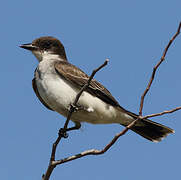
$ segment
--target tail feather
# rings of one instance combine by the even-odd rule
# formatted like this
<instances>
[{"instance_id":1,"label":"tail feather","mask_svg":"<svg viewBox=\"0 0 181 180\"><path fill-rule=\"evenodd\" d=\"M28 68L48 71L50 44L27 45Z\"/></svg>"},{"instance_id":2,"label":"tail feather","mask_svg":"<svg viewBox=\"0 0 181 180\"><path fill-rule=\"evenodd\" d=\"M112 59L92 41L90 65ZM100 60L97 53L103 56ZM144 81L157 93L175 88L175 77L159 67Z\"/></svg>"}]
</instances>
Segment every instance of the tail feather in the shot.
<instances>
[{"instance_id":1,"label":"tail feather","mask_svg":"<svg viewBox=\"0 0 181 180\"><path fill-rule=\"evenodd\" d=\"M174 130L161 124L157 123L147 119L142 119L144 120L140 120L130 129L132 130L143 137L149 140L154 142L158 142L160 141L168 135L168 134L173 133L174 133Z\"/></svg>"},{"instance_id":2,"label":"tail feather","mask_svg":"<svg viewBox=\"0 0 181 180\"><path fill-rule=\"evenodd\" d=\"M143 120L138 120L135 124L131 129L131 130L145 138L149 140L154 142L158 142L162 140L164 138L169 134L174 133L174 130L161 124L155 122L147 119L141 119ZM138 117L138 115L134 113L127 111L126 110L122 108L126 113L134 119L137 119ZM126 123L127 124L120 123L125 126L129 125Z\"/></svg>"}]
</instances>

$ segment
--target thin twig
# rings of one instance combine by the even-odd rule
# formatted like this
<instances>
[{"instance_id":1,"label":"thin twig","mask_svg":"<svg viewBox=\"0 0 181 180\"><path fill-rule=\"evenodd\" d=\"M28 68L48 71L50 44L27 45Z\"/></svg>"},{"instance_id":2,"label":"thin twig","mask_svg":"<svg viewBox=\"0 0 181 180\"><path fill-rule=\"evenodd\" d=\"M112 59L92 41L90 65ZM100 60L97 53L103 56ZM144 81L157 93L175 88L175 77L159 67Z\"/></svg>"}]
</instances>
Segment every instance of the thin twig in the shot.
<instances>
[{"instance_id":1,"label":"thin twig","mask_svg":"<svg viewBox=\"0 0 181 180\"><path fill-rule=\"evenodd\" d=\"M150 89L151 86L155 76L155 74L158 68L165 59L165 57L170 46L177 36L179 35L181 27L181 21L180 23L176 33L175 34L171 39L166 47L160 60L155 66L153 69L153 71L149 82L142 96L141 95L140 107L139 111L139 115L142 116L142 113L144 101L146 95Z\"/></svg>"},{"instance_id":2,"label":"thin twig","mask_svg":"<svg viewBox=\"0 0 181 180\"><path fill-rule=\"evenodd\" d=\"M91 149L93 150L87 150L78 154L72 156L59 160L53 162L53 164L54 166L67 162L77 159L81 158L88 155L98 155L103 154L109 150L112 146L118 139L119 137L123 135L136 123L137 119L136 119L125 128L121 132L114 136L114 138L101 150Z\"/></svg>"},{"instance_id":3,"label":"thin twig","mask_svg":"<svg viewBox=\"0 0 181 180\"><path fill-rule=\"evenodd\" d=\"M144 102L145 97L148 92L149 91L155 76L156 71L160 65L164 60L168 50L170 46L180 32L181 27L181 23L180 23L177 31L170 41L166 47L160 60L153 69L153 71L149 82L146 88L141 97L139 113L139 117L131 123L126 127L111 140L102 150L98 150L94 149L85 151L80 153L73 156L68 157L60 160L56 160L55 162L55 154L57 146L61 138L60 134L59 136L52 147L52 152L48 169L47 168L46 174L42 176L42 180L49 180L49 178L52 172L56 166L57 165L74 160L88 155L99 155L104 153L111 148L113 144L117 141L119 137L123 135L140 119L164 115L162 114L172 113L180 109L181 109L181 107L178 107L174 109L155 114L148 115L146 116L142 116L142 113ZM96 73L98 71L106 65L107 65L108 61L109 60L106 60L103 65L102 65L98 68L92 72L92 74L89 79L87 83L88 84L85 84L77 95L73 104L72 109L70 108L69 114L67 118L67 120L64 126L65 129L67 129L68 123L72 114L74 111L77 103L80 97L83 92L89 85L93 77Z\"/></svg>"},{"instance_id":4,"label":"thin twig","mask_svg":"<svg viewBox=\"0 0 181 180\"><path fill-rule=\"evenodd\" d=\"M178 108L175 108L171 110L166 110L162 112L148 115L144 116L143 115L143 119L145 119L153 117L160 116L165 114L172 113L181 109L181 107L176 107Z\"/></svg>"},{"instance_id":5,"label":"thin twig","mask_svg":"<svg viewBox=\"0 0 181 180\"><path fill-rule=\"evenodd\" d=\"M148 85L143 94L141 97L140 108L139 114L140 114L138 118L131 123L122 131L113 138L110 143L109 143L101 150L95 150L97 149L89 150L85 151L76 155L59 160L53 162L54 165L56 165L71 161L88 155L97 155L105 153L117 140L119 137L123 135L140 119L157 116L159 115L163 115L163 114L175 112L177 110L181 109L180 107L174 109L169 111L165 111L161 113L149 115L143 117L142 115L142 111L144 102L144 99L151 86L155 76L156 71L160 65L164 60L167 52L170 46L174 40L178 35L180 32L181 27L181 23L180 22L178 29L176 33L171 39L167 45L160 60L157 64L153 69L152 75L148 84Z\"/></svg>"},{"instance_id":6,"label":"thin twig","mask_svg":"<svg viewBox=\"0 0 181 180\"><path fill-rule=\"evenodd\" d=\"M106 66L109 61L109 59L106 59L105 61L101 66L94 70L93 71L86 84L84 85L76 96L76 97L73 103L73 106L71 106L69 113L67 117L67 119L64 126L64 130L66 130L72 114L75 110L76 108L77 103L81 95L85 89L89 86L91 81L96 73L105 66Z\"/></svg>"},{"instance_id":7,"label":"thin twig","mask_svg":"<svg viewBox=\"0 0 181 180\"><path fill-rule=\"evenodd\" d=\"M68 124L71 118L72 114L75 110L77 105L77 103L81 95L85 89L89 86L91 81L96 73L101 69L106 66L109 60L107 58L104 63L96 69L94 70L93 71L86 84L84 85L76 96L75 101L74 99L73 105L70 106L70 109L65 123L64 126L63 131L64 129L65 133L68 126ZM43 174L42 179L43 180L49 180L51 174L53 170L56 166L56 164L54 164L55 159L55 155L57 147L62 137L61 134L59 134L56 140L53 144L52 149L50 160L48 168L45 174Z\"/></svg>"},{"instance_id":8,"label":"thin twig","mask_svg":"<svg viewBox=\"0 0 181 180\"><path fill-rule=\"evenodd\" d=\"M129 124L125 129L116 135L115 136L102 150L93 149L84 151L80 153L63 159L54 161L52 164L55 166L61 164L77 159L81 158L88 155L98 155L103 154L116 142L119 137L123 135L133 126L134 126L134 125L138 119L141 118L141 119L145 119L153 117L160 116L165 114L172 113L181 109L181 107L177 107L177 108L171 110L165 111L158 113L153 114L141 117L140 117L132 122L132 123Z\"/></svg>"},{"instance_id":9,"label":"thin twig","mask_svg":"<svg viewBox=\"0 0 181 180\"><path fill-rule=\"evenodd\" d=\"M102 150L93 149L84 151L80 153L63 159L54 161L53 164L54 165L56 166L57 165L61 164L77 159L81 158L88 155L98 155L103 154L116 142L119 137L123 135L133 126L134 126L134 125L139 118L138 119L135 120L131 123L122 131L116 135L115 136ZM143 119L149 118L151 117L160 116L165 114L172 113L181 109L181 107L177 107L177 108L159 113L149 115L141 117L140 118Z\"/></svg>"}]
</instances>

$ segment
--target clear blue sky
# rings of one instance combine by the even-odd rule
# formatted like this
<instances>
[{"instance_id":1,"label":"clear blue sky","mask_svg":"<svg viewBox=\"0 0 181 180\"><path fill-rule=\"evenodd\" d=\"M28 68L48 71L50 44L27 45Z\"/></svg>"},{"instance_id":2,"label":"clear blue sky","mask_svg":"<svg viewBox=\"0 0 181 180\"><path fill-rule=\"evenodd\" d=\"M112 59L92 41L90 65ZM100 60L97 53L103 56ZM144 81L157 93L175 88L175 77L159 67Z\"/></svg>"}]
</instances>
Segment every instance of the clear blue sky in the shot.
<instances>
[{"instance_id":1,"label":"clear blue sky","mask_svg":"<svg viewBox=\"0 0 181 180\"><path fill-rule=\"evenodd\" d=\"M0 30L1 38L1 65L0 76L1 86L0 90L1 94L0 112L1 116L0 135L1 148L0 159L0 174L2 180L15 179L24 179L28 180L41 179L41 175L46 170L50 156L51 146L56 137L59 128L63 126L65 118L54 112L47 110L37 99L32 89L31 84L34 70L38 63L32 54L18 47L21 43L28 43L38 37L48 35L54 36L61 40L65 46L69 61L82 69L89 74L97 67L104 62L105 58L110 58L110 64L97 74L96 78L108 88L124 108L137 113L141 95L148 81L152 68L159 59L170 37L176 32L181 16L181 0L166 1L124 0L106 1L61 0L48 1L38 0L25 1L21 0L15 1L5 0L1 2L0 12L1 26ZM129 131L126 135L120 138L110 151L100 156L90 156L64 164L56 168L51 179L105 180L116 179L130 180L135 179L143 180L164 179L180 179L181 143L181 111L170 115L151 119L175 129L175 134L170 136L160 143L152 143ZM181 89L181 36L179 36L169 50L166 60L162 65L159 70L148 97L145 99L144 114L155 113L181 105L180 93ZM57 154L57 159L78 153L87 149L100 148L110 141L113 136L123 128L118 125L96 125L84 124L80 131L69 133L69 138L61 142Z\"/></svg>"}]
</instances>

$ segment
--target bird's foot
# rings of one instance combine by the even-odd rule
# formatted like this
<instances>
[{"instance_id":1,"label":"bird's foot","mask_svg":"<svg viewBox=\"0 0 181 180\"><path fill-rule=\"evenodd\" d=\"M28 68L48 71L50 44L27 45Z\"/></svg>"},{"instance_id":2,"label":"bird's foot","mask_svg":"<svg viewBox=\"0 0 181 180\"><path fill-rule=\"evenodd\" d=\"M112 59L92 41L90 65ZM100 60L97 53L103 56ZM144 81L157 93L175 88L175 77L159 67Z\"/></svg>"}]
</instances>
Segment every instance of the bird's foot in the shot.
<instances>
[{"instance_id":1,"label":"bird's foot","mask_svg":"<svg viewBox=\"0 0 181 180\"><path fill-rule=\"evenodd\" d=\"M74 112L81 111L79 110L84 110L85 108L84 107L80 105L76 105L70 104L69 112L71 110Z\"/></svg>"},{"instance_id":2,"label":"bird's foot","mask_svg":"<svg viewBox=\"0 0 181 180\"><path fill-rule=\"evenodd\" d=\"M60 136L64 138L68 138L68 134L64 128L60 128L59 132L59 136Z\"/></svg>"}]
</instances>

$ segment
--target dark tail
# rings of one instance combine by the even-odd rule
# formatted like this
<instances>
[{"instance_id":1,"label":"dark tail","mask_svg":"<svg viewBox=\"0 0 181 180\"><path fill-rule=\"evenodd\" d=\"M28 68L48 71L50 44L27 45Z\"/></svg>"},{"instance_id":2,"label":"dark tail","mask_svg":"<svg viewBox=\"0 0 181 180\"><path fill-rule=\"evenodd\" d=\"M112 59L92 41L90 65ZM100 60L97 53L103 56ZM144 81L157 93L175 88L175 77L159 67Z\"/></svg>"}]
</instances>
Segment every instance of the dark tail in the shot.
<instances>
[{"instance_id":1,"label":"dark tail","mask_svg":"<svg viewBox=\"0 0 181 180\"><path fill-rule=\"evenodd\" d=\"M158 142L160 141L168 135L168 134L173 133L174 133L174 130L161 124L157 123L147 119L142 119L144 120L140 120L130 129L132 130L143 137L149 140L154 142Z\"/></svg>"},{"instance_id":2,"label":"dark tail","mask_svg":"<svg viewBox=\"0 0 181 180\"><path fill-rule=\"evenodd\" d=\"M169 134L172 133L174 133L174 130L161 124L157 123L147 119L141 119L143 120L138 120L134 126L130 129L145 138L149 140L154 142L158 142L162 140L164 138ZM133 118L136 119L138 118L138 115L129 111L126 110L121 107L121 111L126 111L126 115L127 114ZM127 123L125 123L127 124L121 124L125 126L129 125Z\"/></svg>"}]
</instances>

